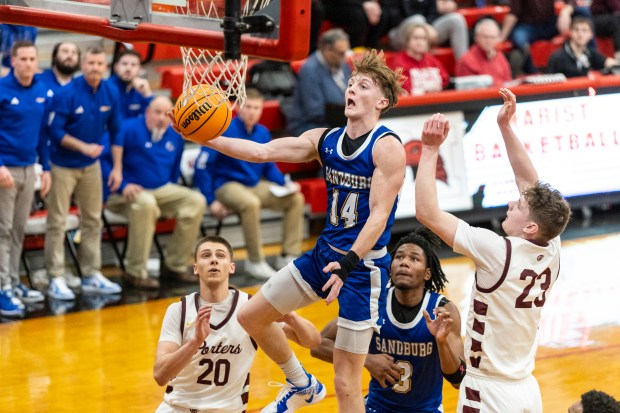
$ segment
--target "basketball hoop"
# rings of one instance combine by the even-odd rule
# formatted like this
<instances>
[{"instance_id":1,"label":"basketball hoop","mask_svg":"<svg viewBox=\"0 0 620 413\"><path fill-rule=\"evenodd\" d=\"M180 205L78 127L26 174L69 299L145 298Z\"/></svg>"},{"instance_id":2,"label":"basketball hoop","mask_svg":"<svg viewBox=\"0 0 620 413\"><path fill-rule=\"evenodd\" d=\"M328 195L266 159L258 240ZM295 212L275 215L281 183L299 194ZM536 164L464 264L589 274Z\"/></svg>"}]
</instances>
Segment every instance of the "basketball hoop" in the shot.
<instances>
[{"instance_id":1,"label":"basketball hoop","mask_svg":"<svg viewBox=\"0 0 620 413\"><path fill-rule=\"evenodd\" d=\"M310 27L310 0L0 0L0 22L4 23L33 26L105 37L123 43L161 43L183 47L184 77L184 91L192 90L191 85L206 84L218 88L225 94L230 108L237 104L242 105L245 99L245 81L249 56L284 61L300 60L307 56Z\"/></svg>"},{"instance_id":2,"label":"basketball hoop","mask_svg":"<svg viewBox=\"0 0 620 413\"><path fill-rule=\"evenodd\" d=\"M240 52L241 34L247 32L271 32L275 26L274 21L264 15L255 14L268 6L272 0L228 0L224 2L220 0L187 0L185 7L175 6L175 13L187 16L202 17L221 21L224 34L224 50L220 51L193 47L181 47L182 56L184 67L184 81L183 88L184 92L191 91L193 86L206 84L218 87L224 94L226 98L220 104L227 104L231 110L236 105L243 106L246 98L245 88L248 60L248 56ZM185 93L186 99L194 97Z\"/></svg>"}]
</instances>

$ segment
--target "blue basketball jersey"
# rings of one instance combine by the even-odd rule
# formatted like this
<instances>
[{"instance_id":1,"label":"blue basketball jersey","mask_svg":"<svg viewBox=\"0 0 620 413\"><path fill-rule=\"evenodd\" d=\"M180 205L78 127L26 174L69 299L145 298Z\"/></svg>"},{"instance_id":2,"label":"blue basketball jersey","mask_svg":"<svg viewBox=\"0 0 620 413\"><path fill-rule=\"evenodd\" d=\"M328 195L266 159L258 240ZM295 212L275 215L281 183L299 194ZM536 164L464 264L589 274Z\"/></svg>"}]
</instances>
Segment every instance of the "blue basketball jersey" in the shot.
<instances>
[{"instance_id":1,"label":"blue basketball jersey","mask_svg":"<svg viewBox=\"0 0 620 413\"><path fill-rule=\"evenodd\" d=\"M382 309L384 322L378 334L374 333L369 350L369 354L375 354L386 353L393 357L394 361L401 369L401 380L391 387L382 388L377 380L372 377L366 403L366 412L377 413L439 413L443 412L442 401L442 391L443 379L439 355L434 337L427 328L422 309L426 309L431 315L433 309L438 306L442 295L434 292L425 291L421 308L412 322L405 324L398 322L393 315L391 302L394 291L393 287L388 290L386 307Z\"/></svg>"},{"instance_id":2,"label":"blue basketball jersey","mask_svg":"<svg viewBox=\"0 0 620 413\"><path fill-rule=\"evenodd\" d=\"M330 245L344 251L349 251L367 220L370 213L369 205L370 187L375 167L373 163L373 150L376 142L387 134L397 136L394 132L384 126L377 125L370 133L361 147L348 157L344 154L342 145L345 136L346 128L337 128L330 131L320 140L318 149L320 156L328 193L328 213L321 237ZM391 229L394 219L398 198L397 196L383 232L373 249L377 250L387 245L390 239Z\"/></svg>"}]
</instances>

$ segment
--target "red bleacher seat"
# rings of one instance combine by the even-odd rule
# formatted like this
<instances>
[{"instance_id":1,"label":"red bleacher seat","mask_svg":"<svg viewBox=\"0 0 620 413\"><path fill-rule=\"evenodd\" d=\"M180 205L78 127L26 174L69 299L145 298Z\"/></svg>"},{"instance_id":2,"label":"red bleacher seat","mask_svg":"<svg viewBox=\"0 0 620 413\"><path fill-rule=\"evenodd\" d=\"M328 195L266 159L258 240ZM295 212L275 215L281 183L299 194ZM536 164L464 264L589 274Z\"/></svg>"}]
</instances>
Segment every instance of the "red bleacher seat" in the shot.
<instances>
[{"instance_id":1,"label":"red bleacher seat","mask_svg":"<svg viewBox=\"0 0 620 413\"><path fill-rule=\"evenodd\" d=\"M468 28L473 28L477 21L484 17L488 17L492 18L501 24L506 16L509 12L510 8L507 6L486 6L488 7L476 8L466 8L458 9L457 12L463 15L467 23Z\"/></svg>"},{"instance_id":2,"label":"red bleacher seat","mask_svg":"<svg viewBox=\"0 0 620 413\"><path fill-rule=\"evenodd\" d=\"M312 214L321 215L327 213L327 193L325 181L323 178L307 178L305 179L301 179L297 181L301 187L301 191L305 198L305 203L310 205L311 211Z\"/></svg>"},{"instance_id":3,"label":"red bleacher seat","mask_svg":"<svg viewBox=\"0 0 620 413\"><path fill-rule=\"evenodd\" d=\"M183 57L179 46L164 44L155 44L154 53L152 57L152 61L179 60ZM143 60L147 57L149 45L148 43L135 43L133 45L134 49L140 54Z\"/></svg>"},{"instance_id":4,"label":"red bleacher seat","mask_svg":"<svg viewBox=\"0 0 620 413\"><path fill-rule=\"evenodd\" d=\"M530 48L530 52L533 64L537 68L543 68L547 66L548 61L551 54L562 46L565 40L564 36L557 36L550 40L542 40L536 41L532 44Z\"/></svg>"},{"instance_id":5,"label":"red bleacher seat","mask_svg":"<svg viewBox=\"0 0 620 413\"><path fill-rule=\"evenodd\" d=\"M286 123L284 116L280 109L280 104L278 100L265 100L263 108L263 112L259 121L259 123L264 125L272 132L278 132L284 130Z\"/></svg>"},{"instance_id":6,"label":"red bleacher seat","mask_svg":"<svg viewBox=\"0 0 620 413\"><path fill-rule=\"evenodd\" d=\"M602 54L609 57L614 57L615 49L614 51L614 46L612 38L608 37L604 38L596 38L597 47Z\"/></svg>"},{"instance_id":7,"label":"red bleacher seat","mask_svg":"<svg viewBox=\"0 0 620 413\"><path fill-rule=\"evenodd\" d=\"M297 163L277 162L277 166L280 171L285 174L291 174L303 172L310 173L315 173L319 171L320 165L317 160L311 162L301 163Z\"/></svg>"},{"instance_id":8,"label":"red bleacher seat","mask_svg":"<svg viewBox=\"0 0 620 413\"><path fill-rule=\"evenodd\" d=\"M455 69L456 63L452 48L448 47L440 47L438 48L434 48L430 50L430 53L436 57L440 61L444 67L448 72L450 76L455 76Z\"/></svg>"}]
</instances>

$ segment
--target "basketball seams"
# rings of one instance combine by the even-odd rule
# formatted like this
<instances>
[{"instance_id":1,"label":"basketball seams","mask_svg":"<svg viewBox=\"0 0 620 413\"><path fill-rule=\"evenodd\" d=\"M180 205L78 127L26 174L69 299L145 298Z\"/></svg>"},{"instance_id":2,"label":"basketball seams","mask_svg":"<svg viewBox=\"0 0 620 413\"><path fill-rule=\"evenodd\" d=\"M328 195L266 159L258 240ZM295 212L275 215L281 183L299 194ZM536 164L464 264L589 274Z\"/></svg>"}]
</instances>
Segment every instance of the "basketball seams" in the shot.
<instances>
[{"instance_id":1,"label":"basketball seams","mask_svg":"<svg viewBox=\"0 0 620 413\"><path fill-rule=\"evenodd\" d=\"M228 126L232 117L232 113L222 93L217 88L210 85L196 85L182 94L177 102L175 110L175 121L178 127L182 130L184 135L195 142L200 143L213 139L223 133ZM181 127L193 113L203 105L205 105L205 100L211 108L197 115L198 119L194 118L190 124L185 128ZM213 130L217 125L221 125L217 131ZM209 127L208 122L213 122L212 127Z\"/></svg>"}]
</instances>

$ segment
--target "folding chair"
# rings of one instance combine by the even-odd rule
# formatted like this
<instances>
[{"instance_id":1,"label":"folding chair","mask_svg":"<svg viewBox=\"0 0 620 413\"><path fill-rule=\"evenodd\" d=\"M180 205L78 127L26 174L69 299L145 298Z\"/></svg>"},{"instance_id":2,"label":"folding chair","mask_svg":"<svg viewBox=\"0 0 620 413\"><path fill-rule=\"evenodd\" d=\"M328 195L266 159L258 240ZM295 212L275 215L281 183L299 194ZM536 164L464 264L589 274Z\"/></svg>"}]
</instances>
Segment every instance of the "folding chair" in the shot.
<instances>
[{"instance_id":1,"label":"folding chair","mask_svg":"<svg viewBox=\"0 0 620 413\"><path fill-rule=\"evenodd\" d=\"M31 213L26 224L21 260L31 287L33 286L30 267L27 260L26 253L30 251L39 251L44 249L45 243L46 223L48 214L46 210L40 210ZM73 240L73 236L75 232L79 227L80 222L76 210L72 210L67 216L66 220L65 243L73 262L77 274L81 279L83 274L79 263L75 244Z\"/></svg>"}]
</instances>

